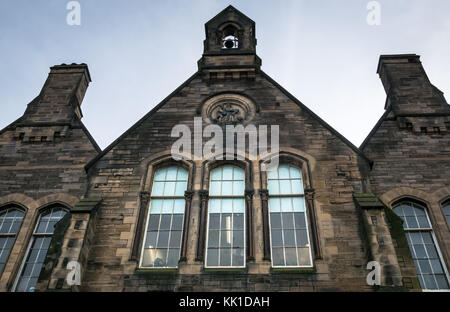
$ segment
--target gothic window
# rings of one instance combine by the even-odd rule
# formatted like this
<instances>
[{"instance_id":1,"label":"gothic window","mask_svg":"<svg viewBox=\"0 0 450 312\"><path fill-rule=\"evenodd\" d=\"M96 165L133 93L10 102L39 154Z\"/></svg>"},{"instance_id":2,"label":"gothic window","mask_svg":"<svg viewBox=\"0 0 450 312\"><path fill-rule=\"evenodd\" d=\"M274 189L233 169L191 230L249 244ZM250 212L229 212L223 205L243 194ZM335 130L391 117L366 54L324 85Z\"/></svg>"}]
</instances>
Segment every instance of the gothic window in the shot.
<instances>
[{"instance_id":1,"label":"gothic window","mask_svg":"<svg viewBox=\"0 0 450 312\"><path fill-rule=\"evenodd\" d=\"M394 206L393 210L403 221L403 225L408 243L416 269L417 273L422 289L431 290L449 290L449 285L448 274L446 273L435 236L433 232L432 226L425 208L417 203L410 201L404 201Z\"/></svg>"},{"instance_id":2,"label":"gothic window","mask_svg":"<svg viewBox=\"0 0 450 312\"><path fill-rule=\"evenodd\" d=\"M448 226L450 226L450 201L446 201L448 202L444 203L443 208L444 213Z\"/></svg>"},{"instance_id":3,"label":"gothic window","mask_svg":"<svg viewBox=\"0 0 450 312\"><path fill-rule=\"evenodd\" d=\"M245 267L245 201L245 174L243 169L230 165L226 165L212 170L210 174L209 202L208 207L207 229L206 252L206 267Z\"/></svg>"},{"instance_id":4,"label":"gothic window","mask_svg":"<svg viewBox=\"0 0 450 312\"><path fill-rule=\"evenodd\" d=\"M222 49L237 49L239 46L238 32L237 28L231 25L228 25L230 26L225 27L222 32Z\"/></svg>"},{"instance_id":5,"label":"gothic window","mask_svg":"<svg viewBox=\"0 0 450 312\"><path fill-rule=\"evenodd\" d=\"M277 170L267 171L269 198L269 217L271 244L272 267L312 267L312 259L309 235L308 224L301 171L297 168L291 165L281 164Z\"/></svg>"},{"instance_id":6,"label":"gothic window","mask_svg":"<svg viewBox=\"0 0 450 312\"><path fill-rule=\"evenodd\" d=\"M141 267L148 268L177 268L180 257L185 208L185 191L187 190L188 172L180 167L172 166L157 170L154 176L148 218L146 228L146 235L144 239L143 252L141 259Z\"/></svg>"},{"instance_id":7,"label":"gothic window","mask_svg":"<svg viewBox=\"0 0 450 312\"><path fill-rule=\"evenodd\" d=\"M55 226L68 212L65 208L59 205L56 205L43 211L40 215L32 237L25 255L24 261L22 264L14 287L15 291L26 292L33 292L36 285L53 235Z\"/></svg>"},{"instance_id":8,"label":"gothic window","mask_svg":"<svg viewBox=\"0 0 450 312\"><path fill-rule=\"evenodd\" d=\"M0 210L0 274L2 273L5 266L19 230L23 220L24 216L24 211L16 206L9 206Z\"/></svg>"}]
</instances>

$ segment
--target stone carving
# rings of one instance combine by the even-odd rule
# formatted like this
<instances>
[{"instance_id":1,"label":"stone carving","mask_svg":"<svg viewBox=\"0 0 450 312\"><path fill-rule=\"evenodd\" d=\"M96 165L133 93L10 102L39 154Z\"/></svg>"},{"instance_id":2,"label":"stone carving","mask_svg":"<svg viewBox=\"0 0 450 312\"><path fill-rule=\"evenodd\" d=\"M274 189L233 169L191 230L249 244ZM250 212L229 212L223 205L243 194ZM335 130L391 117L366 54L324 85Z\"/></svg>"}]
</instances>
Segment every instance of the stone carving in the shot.
<instances>
[{"instance_id":1,"label":"stone carving","mask_svg":"<svg viewBox=\"0 0 450 312\"><path fill-rule=\"evenodd\" d=\"M243 121L243 119L240 115L242 114L238 108L234 108L231 103L224 103L220 105L219 105L216 111L216 116L213 120L217 123L224 124L232 124L239 123Z\"/></svg>"}]
</instances>

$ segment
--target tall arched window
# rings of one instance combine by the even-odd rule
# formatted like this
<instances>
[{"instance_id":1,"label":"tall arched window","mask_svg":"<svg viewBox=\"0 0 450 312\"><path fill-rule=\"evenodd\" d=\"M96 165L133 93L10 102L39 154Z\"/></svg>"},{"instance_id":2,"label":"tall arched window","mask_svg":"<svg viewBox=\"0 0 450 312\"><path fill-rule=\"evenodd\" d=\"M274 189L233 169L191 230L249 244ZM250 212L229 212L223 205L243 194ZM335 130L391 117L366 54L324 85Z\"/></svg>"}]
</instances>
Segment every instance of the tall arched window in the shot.
<instances>
[{"instance_id":1,"label":"tall arched window","mask_svg":"<svg viewBox=\"0 0 450 312\"><path fill-rule=\"evenodd\" d=\"M2 273L5 266L19 230L23 220L24 216L24 211L21 209L13 205L1 209L0 212L0 274Z\"/></svg>"},{"instance_id":2,"label":"tall arched window","mask_svg":"<svg viewBox=\"0 0 450 312\"><path fill-rule=\"evenodd\" d=\"M426 209L417 203L410 201L403 201L393 207L393 211L403 220L403 225L408 243L416 269L417 273L422 289L433 290L449 290L449 280L438 246Z\"/></svg>"},{"instance_id":3,"label":"tall arched window","mask_svg":"<svg viewBox=\"0 0 450 312\"><path fill-rule=\"evenodd\" d=\"M450 201L447 201L447 202L443 204L443 209L444 213L448 226L450 226Z\"/></svg>"},{"instance_id":4,"label":"tall arched window","mask_svg":"<svg viewBox=\"0 0 450 312\"><path fill-rule=\"evenodd\" d=\"M307 216L305 206L304 191L301 172L298 168L285 164L281 164L278 169L267 172L269 197L269 210L270 214L269 221L270 226L272 267L312 267L312 259Z\"/></svg>"},{"instance_id":5,"label":"tall arched window","mask_svg":"<svg viewBox=\"0 0 450 312\"><path fill-rule=\"evenodd\" d=\"M14 291L27 292L33 292L38 280L54 231L55 225L69 212L66 208L60 205L55 205L43 211L40 215L26 253L14 286Z\"/></svg>"},{"instance_id":6,"label":"tall arched window","mask_svg":"<svg viewBox=\"0 0 450 312\"><path fill-rule=\"evenodd\" d=\"M226 165L212 170L210 175L209 198L208 212L206 250L206 267L245 267L245 206L245 174L243 169L230 165Z\"/></svg>"},{"instance_id":7,"label":"tall arched window","mask_svg":"<svg viewBox=\"0 0 450 312\"><path fill-rule=\"evenodd\" d=\"M185 199L184 194L187 189L188 173L185 169L173 166L157 170L154 176L148 217L146 229L146 233L141 260L141 267L148 268L177 268L180 257L180 253L184 220L185 204Z\"/></svg>"}]
</instances>

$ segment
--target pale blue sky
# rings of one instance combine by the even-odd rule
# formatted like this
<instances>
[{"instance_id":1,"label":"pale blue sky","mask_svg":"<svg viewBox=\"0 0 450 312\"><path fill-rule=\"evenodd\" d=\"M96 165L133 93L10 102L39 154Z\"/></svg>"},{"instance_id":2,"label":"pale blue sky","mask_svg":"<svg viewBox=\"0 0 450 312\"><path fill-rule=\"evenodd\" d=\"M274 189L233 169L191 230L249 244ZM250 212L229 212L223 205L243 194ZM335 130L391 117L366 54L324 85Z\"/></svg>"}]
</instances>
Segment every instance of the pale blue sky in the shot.
<instances>
[{"instance_id":1,"label":"pale blue sky","mask_svg":"<svg viewBox=\"0 0 450 312\"><path fill-rule=\"evenodd\" d=\"M262 69L358 147L384 111L385 93L376 72L379 54L414 53L420 54L425 68L432 82L450 98L450 0L381 0L381 26L369 26L366 22L366 0L333 1L329 0L252 0L230 1L214 0L166 1L132 0L81 0L81 26L67 26L66 21L66 0L1 0L0 5L0 128L4 127L22 115L28 103L38 94L46 79L50 66L63 63L87 63L93 80L82 105L84 116L83 121L103 149L196 71L196 63L203 51L204 23L231 3L256 22L257 52L263 62Z\"/></svg>"}]
</instances>

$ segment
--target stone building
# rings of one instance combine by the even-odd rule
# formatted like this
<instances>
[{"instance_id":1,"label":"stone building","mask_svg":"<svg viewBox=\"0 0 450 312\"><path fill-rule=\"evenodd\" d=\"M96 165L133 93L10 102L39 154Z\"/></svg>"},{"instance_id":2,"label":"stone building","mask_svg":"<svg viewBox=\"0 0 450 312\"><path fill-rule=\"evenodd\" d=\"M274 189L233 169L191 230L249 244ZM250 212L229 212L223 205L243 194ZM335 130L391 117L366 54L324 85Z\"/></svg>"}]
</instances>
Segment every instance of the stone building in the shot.
<instances>
[{"instance_id":1,"label":"stone building","mask_svg":"<svg viewBox=\"0 0 450 312\"><path fill-rule=\"evenodd\" d=\"M378 73L387 92L386 111L360 148L356 147L261 70L261 60L256 53L255 23L231 5L205 24L204 52L198 63L198 71L102 152L82 123L81 103L91 78L86 64L53 66L40 94L28 105L24 115L0 131L0 291L310 291L449 290L450 204L450 108L443 95L429 80L417 55L388 55L380 57ZM241 146L238 138L261 139L265 129L270 140L266 152L254 154L250 144ZM381 285L369 285L367 264L374 261L380 264ZM231 143L219 136L231 128L236 129L236 140ZM178 150L182 133L188 143ZM279 152L274 142L279 128ZM274 170L265 170L278 163Z\"/></svg>"}]
</instances>

